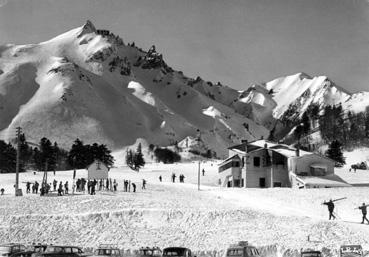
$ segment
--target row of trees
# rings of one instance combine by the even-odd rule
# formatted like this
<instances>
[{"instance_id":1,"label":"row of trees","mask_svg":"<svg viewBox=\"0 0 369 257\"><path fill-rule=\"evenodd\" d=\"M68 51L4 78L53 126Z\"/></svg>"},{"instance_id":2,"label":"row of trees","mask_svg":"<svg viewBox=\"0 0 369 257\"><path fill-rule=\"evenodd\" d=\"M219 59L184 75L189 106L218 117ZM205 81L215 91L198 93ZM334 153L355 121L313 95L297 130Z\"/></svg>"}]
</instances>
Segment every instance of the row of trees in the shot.
<instances>
[{"instance_id":1,"label":"row of trees","mask_svg":"<svg viewBox=\"0 0 369 257\"><path fill-rule=\"evenodd\" d=\"M341 105L337 106L326 106L322 114L319 119L319 126L322 137L325 140L331 142L334 140L341 142L344 147L348 147L360 145L369 145L369 107L364 112L356 113L348 112L346 115L344 112Z\"/></svg>"},{"instance_id":2,"label":"row of trees","mask_svg":"<svg viewBox=\"0 0 369 257\"><path fill-rule=\"evenodd\" d=\"M20 137L20 170L23 171L28 168L39 170L46 170L50 171L55 170L62 170L74 168L80 169L85 168L95 160L96 158L110 167L114 164L114 159L109 149L104 144L100 144L95 143L91 145L87 144L85 145L81 140L76 139L69 151L63 149L58 146L57 142L51 143L51 141L45 137L40 140L37 147L31 147L26 140L26 139L23 133ZM13 145L0 140L0 172L2 173L15 172L16 154L16 150Z\"/></svg>"},{"instance_id":3,"label":"row of trees","mask_svg":"<svg viewBox=\"0 0 369 257\"><path fill-rule=\"evenodd\" d=\"M132 170L139 171L140 168L144 167L145 163L145 161L142 152L142 148L141 143L139 143L137 148L136 152L134 152L130 149L127 149L126 156L126 162L127 166L131 168Z\"/></svg>"},{"instance_id":4,"label":"row of trees","mask_svg":"<svg viewBox=\"0 0 369 257\"><path fill-rule=\"evenodd\" d=\"M175 151L173 151L167 148L161 148L152 144L150 144L148 148L149 153L153 154L157 162L170 163L178 162L181 160L181 156ZM131 149L127 149L126 154L126 162L127 166L131 168L132 170L139 171L145 164L144 156L143 156L141 143L139 143L137 148L135 152Z\"/></svg>"}]
</instances>

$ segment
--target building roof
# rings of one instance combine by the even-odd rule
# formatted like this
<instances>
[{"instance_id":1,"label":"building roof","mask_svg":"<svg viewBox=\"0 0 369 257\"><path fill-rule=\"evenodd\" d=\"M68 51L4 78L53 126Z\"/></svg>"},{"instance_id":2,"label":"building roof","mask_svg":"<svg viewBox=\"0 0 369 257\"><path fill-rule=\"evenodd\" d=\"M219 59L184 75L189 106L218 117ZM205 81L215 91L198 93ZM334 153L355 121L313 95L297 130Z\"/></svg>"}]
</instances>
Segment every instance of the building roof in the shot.
<instances>
[{"instance_id":1,"label":"building roof","mask_svg":"<svg viewBox=\"0 0 369 257\"><path fill-rule=\"evenodd\" d=\"M248 142L247 145L247 153L258 151L258 150L263 149L267 146L267 149L278 153L288 158L294 157L298 157L296 155L296 148L289 146L285 144L281 144L273 142L266 140L255 140L257 141ZM312 155L329 160L333 162L335 161L331 160L331 159L319 154L306 151L300 149L298 158L301 158L305 156ZM232 150L240 154L245 154L245 150L244 149L245 145L243 144L239 144L229 147L228 149Z\"/></svg>"},{"instance_id":2,"label":"building roof","mask_svg":"<svg viewBox=\"0 0 369 257\"><path fill-rule=\"evenodd\" d=\"M240 160L240 157L236 154L228 158L219 164L218 165L218 166L222 166L223 165L231 160L238 158L236 159Z\"/></svg>"},{"instance_id":3,"label":"building roof","mask_svg":"<svg viewBox=\"0 0 369 257\"><path fill-rule=\"evenodd\" d=\"M351 187L351 185L347 183L343 180L341 179L337 176L333 174L332 175L322 176L297 176L298 178L302 180L305 185L314 186L318 186L337 187Z\"/></svg>"},{"instance_id":4,"label":"building roof","mask_svg":"<svg viewBox=\"0 0 369 257\"><path fill-rule=\"evenodd\" d=\"M108 169L109 169L106 164L99 160L95 159L91 164L87 166L87 170L89 170L92 165L97 162L101 162L99 163L103 165Z\"/></svg>"}]
</instances>

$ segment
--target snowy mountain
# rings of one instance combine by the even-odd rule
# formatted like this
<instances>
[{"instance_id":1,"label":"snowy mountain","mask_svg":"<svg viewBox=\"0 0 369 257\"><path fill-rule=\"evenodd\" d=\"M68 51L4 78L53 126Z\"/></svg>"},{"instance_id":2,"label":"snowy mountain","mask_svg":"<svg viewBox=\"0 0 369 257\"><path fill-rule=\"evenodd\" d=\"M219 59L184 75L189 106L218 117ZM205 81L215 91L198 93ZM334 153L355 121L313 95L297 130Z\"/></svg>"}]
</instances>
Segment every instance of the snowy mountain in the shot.
<instances>
[{"instance_id":1,"label":"snowy mountain","mask_svg":"<svg viewBox=\"0 0 369 257\"><path fill-rule=\"evenodd\" d=\"M226 147L234 142L239 142L241 138L254 139L268 136L269 132L266 128L238 113L230 106L233 99L237 97L238 92L230 88L205 82L200 79L194 80L171 68L165 63L161 54L157 53L154 46L146 53L132 44L125 44L121 38L106 30L97 30L89 20L85 25L67 32L48 41L32 45L7 45L0 47L0 137L7 139L14 137L15 128L20 125L30 141L38 141L43 135L67 148L77 137L87 142L97 142L106 143L115 150L135 143L137 138L142 138L153 144L166 145L181 141L188 136L195 136L200 131L204 141L209 148L216 150L219 156L225 153Z\"/></svg>"},{"instance_id":2,"label":"snowy mountain","mask_svg":"<svg viewBox=\"0 0 369 257\"><path fill-rule=\"evenodd\" d=\"M225 156L227 146L243 139L253 140L269 136L271 130L282 137L292 129L286 125L286 120L296 120L311 104L324 105L342 103L343 107L354 112L363 111L369 104L368 92L352 94L339 87L325 76L311 77L303 73L282 77L260 85L253 85L244 91L238 91L218 83L214 84L198 77L194 79L186 77L182 72L173 70L156 51L154 46L146 52L132 44L125 44L121 38L106 30L96 29L94 25L89 21L81 27L74 29L45 42L29 45L10 45L0 46L0 138L8 140L14 137L16 127L21 126L28 139L34 142L45 136L65 147L69 147L77 137L88 143L95 142L104 143L116 150L133 144L139 139L145 140L148 144L171 145L188 137L195 137L199 132L206 148L215 151L219 157Z\"/></svg>"}]
</instances>

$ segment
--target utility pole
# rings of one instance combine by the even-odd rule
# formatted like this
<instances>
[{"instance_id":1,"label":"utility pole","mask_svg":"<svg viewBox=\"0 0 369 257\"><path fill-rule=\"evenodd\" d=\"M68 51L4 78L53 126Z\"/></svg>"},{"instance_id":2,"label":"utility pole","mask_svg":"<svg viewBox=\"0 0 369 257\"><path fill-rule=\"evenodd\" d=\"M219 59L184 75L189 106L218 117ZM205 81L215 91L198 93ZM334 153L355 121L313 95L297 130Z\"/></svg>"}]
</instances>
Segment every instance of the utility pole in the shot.
<instances>
[{"instance_id":1,"label":"utility pole","mask_svg":"<svg viewBox=\"0 0 369 257\"><path fill-rule=\"evenodd\" d=\"M20 158L20 137L22 130L21 132L21 127L17 127L16 130L17 145L16 158L16 173L15 190L15 196L21 196L22 194L23 193L19 192L19 176Z\"/></svg>"},{"instance_id":2,"label":"utility pole","mask_svg":"<svg viewBox=\"0 0 369 257\"><path fill-rule=\"evenodd\" d=\"M270 187L273 188L274 186L274 178L273 163L273 151L271 151L270 161L271 163L271 183Z\"/></svg>"},{"instance_id":3,"label":"utility pole","mask_svg":"<svg viewBox=\"0 0 369 257\"><path fill-rule=\"evenodd\" d=\"M244 149L245 152L244 157L244 162L245 172L245 176L243 182L244 183L243 186L245 188L247 188L246 184L247 170L247 148L248 142L249 141L245 140L240 141L242 142ZM241 168L241 182L242 180L242 166Z\"/></svg>"},{"instance_id":4,"label":"utility pole","mask_svg":"<svg viewBox=\"0 0 369 257\"><path fill-rule=\"evenodd\" d=\"M200 191L200 162L201 162L199 159L198 164L198 191Z\"/></svg>"}]
</instances>

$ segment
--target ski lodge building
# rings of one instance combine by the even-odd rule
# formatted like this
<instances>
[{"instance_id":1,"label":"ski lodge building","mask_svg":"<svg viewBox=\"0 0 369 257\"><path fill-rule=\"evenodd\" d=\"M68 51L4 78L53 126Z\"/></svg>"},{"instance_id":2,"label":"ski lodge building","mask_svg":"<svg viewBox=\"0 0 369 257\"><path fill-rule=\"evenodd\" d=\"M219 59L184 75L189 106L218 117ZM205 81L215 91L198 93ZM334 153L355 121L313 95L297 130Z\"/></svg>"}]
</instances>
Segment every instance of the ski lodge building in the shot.
<instances>
[{"instance_id":1,"label":"ski lodge building","mask_svg":"<svg viewBox=\"0 0 369 257\"><path fill-rule=\"evenodd\" d=\"M343 187L351 186L334 174L334 161L326 157L313 153L294 148L284 144L280 144L264 140L259 140L251 142L246 142L228 148L229 152L229 158L219 164L219 174L220 184L224 187L243 187L246 180L246 188L292 187L297 188ZM246 156L246 168L243 164Z\"/></svg>"}]
</instances>

